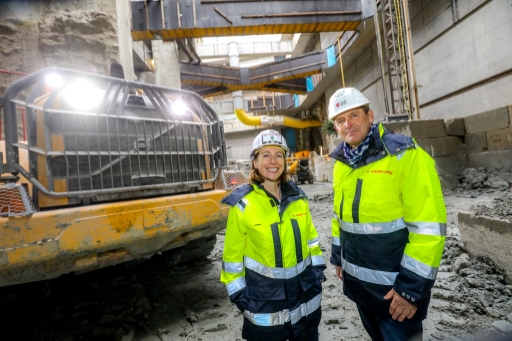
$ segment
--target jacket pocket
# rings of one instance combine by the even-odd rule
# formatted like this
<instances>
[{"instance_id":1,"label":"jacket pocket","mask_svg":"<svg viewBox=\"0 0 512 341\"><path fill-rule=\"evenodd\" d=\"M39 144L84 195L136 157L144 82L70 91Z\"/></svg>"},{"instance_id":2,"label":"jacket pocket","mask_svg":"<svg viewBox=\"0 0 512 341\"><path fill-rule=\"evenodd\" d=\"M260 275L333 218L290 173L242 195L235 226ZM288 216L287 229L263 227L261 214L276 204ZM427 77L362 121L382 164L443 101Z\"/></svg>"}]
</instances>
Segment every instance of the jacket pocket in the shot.
<instances>
[{"instance_id":1,"label":"jacket pocket","mask_svg":"<svg viewBox=\"0 0 512 341\"><path fill-rule=\"evenodd\" d=\"M301 275L301 276L299 281L302 288L303 292L307 292L309 290L316 284L318 284L317 286L319 287L321 292L321 284L319 280L318 280L315 272L311 268L307 270Z\"/></svg>"},{"instance_id":2,"label":"jacket pocket","mask_svg":"<svg viewBox=\"0 0 512 341\"><path fill-rule=\"evenodd\" d=\"M284 287L283 285L273 286L261 286L247 285L245 293L245 296L250 299L259 300L284 300L286 297Z\"/></svg>"}]
</instances>

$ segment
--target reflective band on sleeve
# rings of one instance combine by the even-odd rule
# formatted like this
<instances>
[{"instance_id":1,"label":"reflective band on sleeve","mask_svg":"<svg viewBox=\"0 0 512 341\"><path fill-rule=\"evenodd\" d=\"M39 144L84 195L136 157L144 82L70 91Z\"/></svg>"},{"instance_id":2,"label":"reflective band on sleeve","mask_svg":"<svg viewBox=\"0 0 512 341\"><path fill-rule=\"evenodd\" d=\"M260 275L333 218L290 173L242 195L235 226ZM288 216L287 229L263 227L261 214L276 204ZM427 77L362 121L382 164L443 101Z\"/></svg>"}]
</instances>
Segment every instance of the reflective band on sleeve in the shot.
<instances>
[{"instance_id":1,"label":"reflective band on sleeve","mask_svg":"<svg viewBox=\"0 0 512 341\"><path fill-rule=\"evenodd\" d=\"M298 322L301 318L309 315L315 311L315 310L319 309L321 304L322 295L321 293L319 294L309 301L300 305L295 309L291 311L290 312L290 317L292 325Z\"/></svg>"},{"instance_id":2,"label":"reflective band on sleeve","mask_svg":"<svg viewBox=\"0 0 512 341\"><path fill-rule=\"evenodd\" d=\"M349 262L342 258L342 269L349 274L363 281L383 285L393 285L398 274L398 272L389 272L374 270L357 266Z\"/></svg>"},{"instance_id":3,"label":"reflective band on sleeve","mask_svg":"<svg viewBox=\"0 0 512 341\"><path fill-rule=\"evenodd\" d=\"M315 266L321 265L325 265L325 260L324 262L323 256L311 256L312 260L312 265Z\"/></svg>"},{"instance_id":4,"label":"reflective band on sleeve","mask_svg":"<svg viewBox=\"0 0 512 341\"><path fill-rule=\"evenodd\" d=\"M332 244L335 245L339 246L341 245L340 241L340 237L332 237Z\"/></svg>"},{"instance_id":5,"label":"reflective band on sleeve","mask_svg":"<svg viewBox=\"0 0 512 341\"><path fill-rule=\"evenodd\" d=\"M446 236L447 229L447 225L443 223L431 222L407 222L406 224L409 231L410 232L418 234L431 235L442 236Z\"/></svg>"},{"instance_id":6,"label":"reflective band on sleeve","mask_svg":"<svg viewBox=\"0 0 512 341\"><path fill-rule=\"evenodd\" d=\"M222 270L226 271L224 272L235 274L242 273L244 268L243 267L243 262L222 262Z\"/></svg>"},{"instance_id":7,"label":"reflective band on sleeve","mask_svg":"<svg viewBox=\"0 0 512 341\"><path fill-rule=\"evenodd\" d=\"M343 221L340 221L340 225L341 229L347 232L358 234L377 234L394 232L402 229L406 227L406 225L403 218L399 218L393 221L377 223L351 223Z\"/></svg>"},{"instance_id":8,"label":"reflective band on sleeve","mask_svg":"<svg viewBox=\"0 0 512 341\"><path fill-rule=\"evenodd\" d=\"M247 319L254 324L260 326L272 326L283 325L286 323L291 321L292 325L293 324L297 323L301 318L309 315L315 311L320 308L321 302L322 294L319 294L309 301L300 305L295 309L290 312L288 309L281 311L273 313L253 313L247 310L244 311L244 314Z\"/></svg>"},{"instance_id":9,"label":"reflective band on sleeve","mask_svg":"<svg viewBox=\"0 0 512 341\"><path fill-rule=\"evenodd\" d=\"M241 212L244 212L245 208L247 204L247 200L244 198L242 199L238 202L236 206L240 209Z\"/></svg>"},{"instance_id":10,"label":"reflective band on sleeve","mask_svg":"<svg viewBox=\"0 0 512 341\"><path fill-rule=\"evenodd\" d=\"M319 238L315 238L308 241L308 247L311 248L318 246L319 246L320 243Z\"/></svg>"},{"instance_id":11,"label":"reflective band on sleeve","mask_svg":"<svg viewBox=\"0 0 512 341\"><path fill-rule=\"evenodd\" d=\"M228 290L228 295L231 296L233 294L246 287L246 284L245 277L241 277L227 284L226 283L227 292Z\"/></svg>"},{"instance_id":12,"label":"reflective band on sleeve","mask_svg":"<svg viewBox=\"0 0 512 341\"><path fill-rule=\"evenodd\" d=\"M339 221L339 218L337 214L335 214L337 213L333 211L333 216L331 217L337 221Z\"/></svg>"},{"instance_id":13,"label":"reflective band on sleeve","mask_svg":"<svg viewBox=\"0 0 512 341\"><path fill-rule=\"evenodd\" d=\"M415 259L411 257L404 254L401 263L402 266L415 273L423 277L428 279L435 280L437 274L438 268L432 267L426 264L422 263Z\"/></svg>"},{"instance_id":14,"label":"reflective band on sleeve","mask_svg":"<svg viewBox=\"0 0 512 341\"><path fill-rule=\"evenodd\" d=\"M255 260L245 256L244 264L246 268L256 272L264 276L269 278L280 279L287 279L292 278L298 275L304 271L308 265L310 265L312 261L310 255L303 261L299 263L295 266L290 268L274 268L264 265L260 263Z\"/></svg>"}]
</instances>

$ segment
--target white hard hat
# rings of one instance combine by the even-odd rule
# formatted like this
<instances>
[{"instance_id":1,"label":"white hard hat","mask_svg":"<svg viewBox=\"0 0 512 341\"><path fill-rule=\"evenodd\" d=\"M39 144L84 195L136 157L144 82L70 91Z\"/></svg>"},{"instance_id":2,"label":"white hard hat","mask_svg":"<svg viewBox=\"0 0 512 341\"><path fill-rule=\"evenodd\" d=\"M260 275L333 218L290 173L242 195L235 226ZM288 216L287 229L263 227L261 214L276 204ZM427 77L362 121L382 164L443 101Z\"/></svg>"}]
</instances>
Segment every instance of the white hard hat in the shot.
<instances>
[{"instance_id":1,"label":"white hard hat","mask_svg":"<svg viewBox=\"0 0 512 341\"><path fill-rule=\"evenodd\" d=\"M354 88L342 88L337 90L331 97L329 101L328 115L328 119L332 121L336 116L349 110L365 106L370 104L370 102L361 92Z\"/></svg>"},{"instance_id":2,"label":"white hard hat","mask_svg":"<svg viewBox=\"0 0 512 341\"><path fill-rule=\"evenodd\" d=\"M253 141L252 146L251 153L250 155L252 159L259 149L265 146L276 146L281 147L284 151L286 156L289 152L286 141L282 135L277 131L272 129L268 129L261 132L257 135Z\"/></svg>"}]
</instances>

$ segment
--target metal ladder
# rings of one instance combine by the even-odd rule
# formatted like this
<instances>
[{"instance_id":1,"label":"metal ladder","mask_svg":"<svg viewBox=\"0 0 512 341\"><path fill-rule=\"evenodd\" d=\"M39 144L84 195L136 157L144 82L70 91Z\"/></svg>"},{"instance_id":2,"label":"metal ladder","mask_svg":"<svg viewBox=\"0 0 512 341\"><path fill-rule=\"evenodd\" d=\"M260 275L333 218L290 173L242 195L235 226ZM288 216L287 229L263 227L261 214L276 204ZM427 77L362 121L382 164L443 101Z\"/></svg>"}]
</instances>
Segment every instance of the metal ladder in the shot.
<instances>
[{"instance_id":1,"label":"metal ladder","mask_svg":"<svg viewBox=\"0 0 512 341\"><path fill-rule=\"evenodd\" d=\"M383 22L384 43L390 90L391 107L389 113L391 115L401 115L406 116L410 119L413 117L412 110L408 70L405 41L403 8L401 5L401 0L375 0Z\"/></svg>"}]
</instances>

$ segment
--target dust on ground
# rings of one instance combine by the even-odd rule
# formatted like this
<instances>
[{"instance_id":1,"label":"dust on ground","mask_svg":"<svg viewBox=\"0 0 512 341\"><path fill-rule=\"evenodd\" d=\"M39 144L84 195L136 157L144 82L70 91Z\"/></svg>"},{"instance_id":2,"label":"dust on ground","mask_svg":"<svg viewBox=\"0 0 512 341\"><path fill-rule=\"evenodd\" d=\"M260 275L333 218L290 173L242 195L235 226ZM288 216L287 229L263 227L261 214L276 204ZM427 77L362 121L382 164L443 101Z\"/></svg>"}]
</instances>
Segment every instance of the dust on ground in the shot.
<instances>
[{"instance_id":1,"label":"dust on ground","mask_svg":"<svg viewBox=\"0 0 512 341\"><path fill-rule=\"evenodd\" d=\"M66 275L57 279L0 289L0 304L2 317L0 321L2 340L137 340L152 341L171 340L182 341L217 340L230 341L241 340L242 315L229 301L225 287L219 280L224 235L220 233L214 250L207 259L186 265L174 265L175 258L164 254L80 275ZM512 340L512 286L504 283L503 274L487 258L473 258L467 255L457 227L457 211L480 206L483 214L489 215L502 203L510 203L510 190L459 189L445 193L448 217L448 234L445 250L435 286L428 316L424 323L424 340ZM328 280L324 284L322 307L322 321L319 328L320 340L370 340L361 323L354 303L343 296L341 282L336 278L333 266L329 265L325 273ZM332 188L330 182L302 186L309 198L314 223L319 233L326 263L328 263L331 245Z\"/></svg>"}]
</instances>

